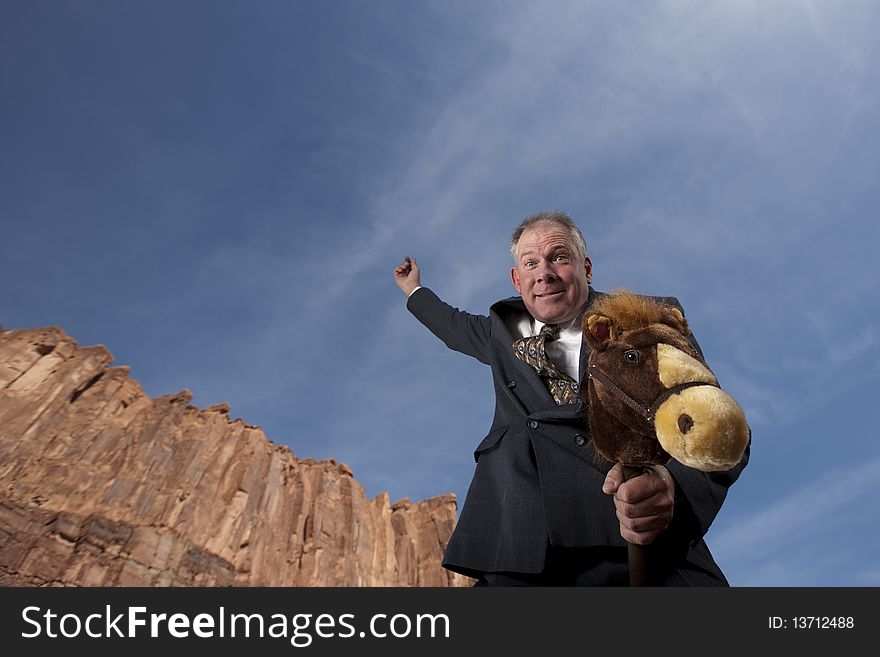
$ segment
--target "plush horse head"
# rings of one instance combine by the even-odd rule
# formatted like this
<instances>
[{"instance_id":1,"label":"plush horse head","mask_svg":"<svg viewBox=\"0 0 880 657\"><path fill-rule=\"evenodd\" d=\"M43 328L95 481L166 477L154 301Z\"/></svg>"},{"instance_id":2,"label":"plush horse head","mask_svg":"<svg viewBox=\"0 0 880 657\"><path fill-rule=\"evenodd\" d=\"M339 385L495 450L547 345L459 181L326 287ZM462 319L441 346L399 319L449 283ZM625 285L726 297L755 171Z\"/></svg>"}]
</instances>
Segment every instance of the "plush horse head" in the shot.
<instances>
[{"instance_id":1,"label":"plush horse head","mask_svg":"<svg viewBox=\"0 0 880 657\"><path fill-rule=\"evenodd\" d=\"M588 420L594 445L603 458L629 466L664 464L672 457L686 465L704 471L726 470L739 462L750 437L744 413L734 399L720 389L716 378L687 336L691 334L686 320L678 308L624 291L600 298L584 318L583 331L591 350L588 362Z\"/></svg>"}]
</instances>

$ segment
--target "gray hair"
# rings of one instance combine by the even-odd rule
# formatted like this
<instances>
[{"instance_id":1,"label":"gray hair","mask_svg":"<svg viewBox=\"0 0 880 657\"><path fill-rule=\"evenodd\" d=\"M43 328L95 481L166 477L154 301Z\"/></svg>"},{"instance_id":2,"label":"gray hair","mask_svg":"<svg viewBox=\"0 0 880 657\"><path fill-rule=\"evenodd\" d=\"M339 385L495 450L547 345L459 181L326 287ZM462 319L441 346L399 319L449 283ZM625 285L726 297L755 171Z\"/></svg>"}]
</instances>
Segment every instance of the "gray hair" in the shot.
<instances>
[{"instance_id":1,"label":"gray hair","mask_svg":"<svg viewBox=\"0 0 880 657\"><path fill-rule=\"evenodd\" d=\"M559 210L548 210L531 215L522 221L512 234L510 251L515 261L517 256L518 243L524 231L540 223L547 223L556 224L563 227L569 231L572 241L578 250L581 259L586 259L586 242L580 230L569 215Z\"/></svg>"}]
</instances>

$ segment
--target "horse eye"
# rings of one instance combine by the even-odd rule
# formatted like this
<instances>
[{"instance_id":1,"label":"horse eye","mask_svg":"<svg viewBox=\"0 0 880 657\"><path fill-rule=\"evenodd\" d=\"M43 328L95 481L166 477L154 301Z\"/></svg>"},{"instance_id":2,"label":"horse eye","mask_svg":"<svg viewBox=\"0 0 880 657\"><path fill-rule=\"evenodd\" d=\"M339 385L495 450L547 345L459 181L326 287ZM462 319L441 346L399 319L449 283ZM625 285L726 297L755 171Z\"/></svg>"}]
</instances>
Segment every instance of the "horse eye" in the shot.
<instances>
[{"instance_id":1,"label":"horse eye","mask_svg":"<svg viewBox=\"0 0 880 657\"><path fill-rule=\"evenodd\" d=\"M639 362L640 356L638 350L631 349L624 352L624 359L627 364L635 364Z\"/></svg>"}]
</instances>

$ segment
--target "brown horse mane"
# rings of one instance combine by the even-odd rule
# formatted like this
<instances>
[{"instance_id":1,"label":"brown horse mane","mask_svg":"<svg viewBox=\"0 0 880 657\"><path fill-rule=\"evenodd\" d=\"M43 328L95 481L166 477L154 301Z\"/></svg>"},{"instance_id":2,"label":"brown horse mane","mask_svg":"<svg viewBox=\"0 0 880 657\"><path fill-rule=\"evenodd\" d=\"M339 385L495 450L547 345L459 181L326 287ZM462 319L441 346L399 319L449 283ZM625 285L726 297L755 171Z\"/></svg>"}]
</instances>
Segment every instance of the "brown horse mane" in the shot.
<instances>
[{"instance_id":1,"label":"brown horse mane","mask_svg":"<svg viewBox=\"0 0 880 657\"><path fill-rule=\"evenodd\" d=\"M590 311L604 315L612 319L622 329L629 330L648 327L653 324L661 323L663 316L662 310L664 306L661 302L644 296L638 295L627 289L619 288L597 300L592 306Z\"/></svg>"}]
</instances>

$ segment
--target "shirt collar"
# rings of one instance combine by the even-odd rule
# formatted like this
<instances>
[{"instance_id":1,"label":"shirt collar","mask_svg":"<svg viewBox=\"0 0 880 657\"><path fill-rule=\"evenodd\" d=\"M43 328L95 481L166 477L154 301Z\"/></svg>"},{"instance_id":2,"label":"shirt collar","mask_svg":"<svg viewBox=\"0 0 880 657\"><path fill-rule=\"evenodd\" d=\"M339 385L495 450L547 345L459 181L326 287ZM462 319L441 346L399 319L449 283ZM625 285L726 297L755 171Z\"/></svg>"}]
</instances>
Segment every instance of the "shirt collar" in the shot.
<instances>
[{"instance_id":1,"label":"shirt collar","mask_svg":"<svg viewBox=\"0 0 880 657\"><path fill-rule=\"evenodd\" d=\"M589 303L585 303L584 306L578 314L568 323L564 325L560 325L560 334L571 333L575 333L579 334L582 330L582 324L584 316L589 305ZM531 327L532 331L531 335L538 335L545 324L535 318L531 317Z\"/></svg>"}]
</instances>

